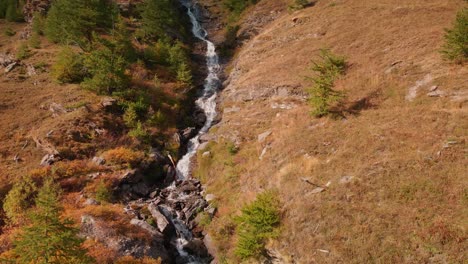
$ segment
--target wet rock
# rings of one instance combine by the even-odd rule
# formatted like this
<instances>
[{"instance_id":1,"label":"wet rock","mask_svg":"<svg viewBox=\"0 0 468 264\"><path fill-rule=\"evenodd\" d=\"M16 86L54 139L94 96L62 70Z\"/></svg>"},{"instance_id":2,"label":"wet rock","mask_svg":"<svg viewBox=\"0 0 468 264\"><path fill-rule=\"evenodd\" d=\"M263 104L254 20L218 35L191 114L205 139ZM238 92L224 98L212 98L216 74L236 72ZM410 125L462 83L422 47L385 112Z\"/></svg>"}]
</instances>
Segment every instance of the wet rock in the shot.
<instances>
[{"instance_id":1,"label":"wet rock","mask_svg":"<svg viewBox=\"0 0 468 264\"><path fill-rule=\"evenodd\" d=\"M189 253L189 254L197 256L201 258L204 258L209 257L209 254L207 249L204 244L204 242L200 239L196 238L186 243L188 244L184 245L183 249Z\"/></svg>"},{"instance_id":2,"label":"wet rock","mask_svg":"<svg viewBox=\"0 0 468 264\"><path fill-rule=\"evenodd\" d=\"M197 134L197 130L193 127L188 127L180 132L180 138L181 142L185 143Z\"/></svg>"},{"instance_id":3,"label":"wet rock","mask_svg":"<svg viewBox=\"0 0 468 264\"><path fill-rule=\"evenodd\" d=\"M127 170L123 172L119 178L120 183L137 183L143 180L143 176L140 172L140 171L136 169L131 169L133 170Z\"/></svg>"},{"instance_id":4,"label":"wet rock","mask_svg":"<svg viewBox=\"0 0 468 264\"><path fill-rule=\"evenodd\" d=\"M152 203L148 205L148 209L151 214L152 218L155 220L157 227L161 233L162 233L167 236L171 234L175 231L174 227L170 221L162 214L158 206Z\"/></svg>"},{"instance_id":5,"label":"wet rock","mask_svg":"<svg viewBox=\"0 0 468 264\"><path fill-rule=\"evenodd\" d=\"M147 184L143 182L138 182L140 183L134 184L131 187L131 192L137 195L138 196L145 197L143 196L148 196L148 195L150 192L150 188Z\"/></svg>"}]
</instances>

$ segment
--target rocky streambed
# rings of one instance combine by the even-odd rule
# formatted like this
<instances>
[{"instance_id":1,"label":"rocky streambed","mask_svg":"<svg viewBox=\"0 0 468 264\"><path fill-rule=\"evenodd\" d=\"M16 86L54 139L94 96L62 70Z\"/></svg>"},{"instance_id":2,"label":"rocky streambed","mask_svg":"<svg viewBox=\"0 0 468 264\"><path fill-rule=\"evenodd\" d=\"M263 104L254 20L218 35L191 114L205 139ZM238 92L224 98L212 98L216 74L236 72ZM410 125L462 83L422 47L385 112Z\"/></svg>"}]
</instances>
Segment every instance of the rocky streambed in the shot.
<instances>
[{"instance_id":1,"label":"rocky streambed","mask_svg":"<svg viewBox=\"0 0 468 264\"><path fill-rule=\"evenodd\" d=\"M216 107L217 92L220 87L220 81L218 75L220 68L218 56L214 44L207 39L208 34L201 24L199 16L200 12L196 3L189 0L180 0L181 4L185 7L192 24L192 33L199 41L206 45L206 54L205 52L207 74L199 98L195 101L197 112L202 112L204 116L203 123L198 131L191 128L187 128L176 135L183 146L185 155L175 164L171 157L165 157L158 152L152 153L153 157L160 165L164 164L167 168L164 183L156 187L149 187L137 172L128 177L127 181L121 181L119 188L121 193L120 197L126 197L128 201L125 211L134 217L131 223L147 231L158 240L156 244L164 244L167 254L158 254L170 263L209 263L212 259L205 245L203 231L200 227L200 216L213 217L216 211L203 197L205 193L201 184L198 180L191 178L190 172L192 161L201 143L200 138L209 131L217 116Z\"/></svg>"}]
</instances>

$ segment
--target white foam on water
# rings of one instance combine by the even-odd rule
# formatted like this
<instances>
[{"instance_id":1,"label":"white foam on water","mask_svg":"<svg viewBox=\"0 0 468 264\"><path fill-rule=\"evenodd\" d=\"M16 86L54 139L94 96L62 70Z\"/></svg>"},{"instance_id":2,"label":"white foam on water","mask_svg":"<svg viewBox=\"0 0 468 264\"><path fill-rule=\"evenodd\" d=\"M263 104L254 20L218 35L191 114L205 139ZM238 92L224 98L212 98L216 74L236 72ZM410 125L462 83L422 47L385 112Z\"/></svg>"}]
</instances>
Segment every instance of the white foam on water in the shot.
<instances>
[{"instance_id":1,"label":"white foam on water","mask_svg":"<svg viewBox=\"0 0 468 264\"><path fill-rule=\"evenodd\" d=\"M195 14L195 5L190 1L182 1L182 4L188 9L187 14L189 15L192 26L192 33L199 39L205 42L207 46L206 57L206 63L208 71L208 74L205 80L202 96L196 100L196 105L203 110L206 116L206 120L204 125L200 130L197 135L188 142L187 149L187 153L178 161L176 168L177 178L181 180L189 178L190 170L191 160L196 153L198 148L200 145L200 136L208 132L217 114L216 111L216 103L217 93L220 83L218 73L220 69L219 60L215 46L212 42L207 39L207 31L202 27Z\"/></svg>"}]
</instances>

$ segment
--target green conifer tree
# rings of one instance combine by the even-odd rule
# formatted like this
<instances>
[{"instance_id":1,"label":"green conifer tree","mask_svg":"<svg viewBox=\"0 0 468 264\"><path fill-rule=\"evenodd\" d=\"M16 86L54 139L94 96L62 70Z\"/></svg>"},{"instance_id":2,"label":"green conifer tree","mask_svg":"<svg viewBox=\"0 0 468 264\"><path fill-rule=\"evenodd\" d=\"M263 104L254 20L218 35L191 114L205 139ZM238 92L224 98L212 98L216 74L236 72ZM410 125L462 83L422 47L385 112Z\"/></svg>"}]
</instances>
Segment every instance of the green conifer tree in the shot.
<instances>
[{"instance_id":1,"label":"green conifer tree","mask_svg":"<svg viewBox=\"0 0 468 264\"><path fill-rule=\"evenodd\" d=\"M14 252L18 257L16 260L20 263L31 263L44 264L49 263L60 264L64 263L77 264L82 264L91 263L92 259L86 255L86 251L81 246L83 239L77 237L78 230L72 226L72 221L68 219L60 220L60 214L62 210L59 204L59 187L55 184L51 178L46 179L35 200L36 204L36 208L30 213L29 217L31 224L23 228L21 233L17 236L13 242L14 246Z\"/></svg>"}]
</instances>

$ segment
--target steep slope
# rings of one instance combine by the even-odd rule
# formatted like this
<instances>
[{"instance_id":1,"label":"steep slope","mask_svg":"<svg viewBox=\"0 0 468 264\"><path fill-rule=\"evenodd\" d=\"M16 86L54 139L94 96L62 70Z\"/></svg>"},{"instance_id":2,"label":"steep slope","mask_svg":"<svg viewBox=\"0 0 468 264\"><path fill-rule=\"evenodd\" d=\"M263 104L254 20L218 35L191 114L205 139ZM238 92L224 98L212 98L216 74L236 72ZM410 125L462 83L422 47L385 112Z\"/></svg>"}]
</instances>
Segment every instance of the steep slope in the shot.
<instances>
[{"instance_id":1,"label":"steep slope","mask_svg":"<svg viewBox=\"0 0 468 264\"><path fill-rule=\"evenodd\" d=\"M198 165L194 174L207 184L209 192L215 194L219 212L208 228L217 247L219 259L236 259L232 251L236 244L235 225L231 216L238 214L240 207L265 189L277 189L282 203L282 219L281 236L268 246L273 255L279 255L283 262L312 263L399 263L446 262L461 263L466 258L467 236L467 164L466 160L468 79L468 67L445 62L438 51L443 43L444 28L450 27L457 11L465 5L463 1L397 1L383 0L355 1L317 1L315 5L293 13L287 12L283 1L263 1L245 12L238 38L248 29L254 27L259 33L243 42L227 70L229 76L221 96L222 119L205 139L210 142L198 154ZM336 109L339 118L315 118L310 115L306 89L311 84L303 77L311 75L310 64L321 48L329 48L336 54L344 55L349 65L347 72L336 84L335 88L346 93L346 101ZM265 19L268 24L256 27L252 23L273 14L273 19ZM212 13L219 9L219 4L205 4ZM272 6L283 7L272 10Z\"/></svg>"}]
</instances>

